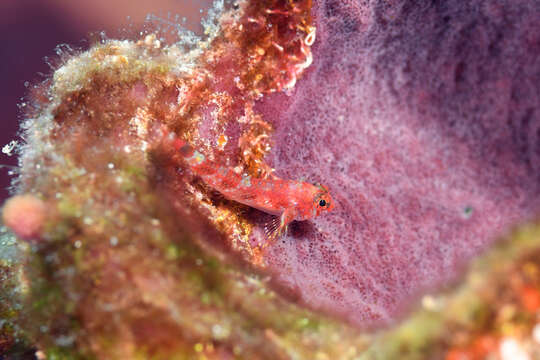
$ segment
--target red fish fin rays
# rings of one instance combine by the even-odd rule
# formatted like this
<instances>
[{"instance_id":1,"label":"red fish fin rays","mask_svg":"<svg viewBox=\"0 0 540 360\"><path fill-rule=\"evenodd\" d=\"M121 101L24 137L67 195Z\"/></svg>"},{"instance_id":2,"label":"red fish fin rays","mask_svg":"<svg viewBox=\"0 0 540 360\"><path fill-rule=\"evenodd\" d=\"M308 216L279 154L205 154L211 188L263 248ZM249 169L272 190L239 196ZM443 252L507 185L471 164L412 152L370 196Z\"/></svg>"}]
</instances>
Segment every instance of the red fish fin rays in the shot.
<instances>
[{"instance_id":1,"label":"red fish fin rays","mask_svg":"<svg viewBox=\"0 0 540 360\"><path fill-rule=\"evenodd\" d=\"M269 240L273 240L281 236L286 232L288 225L294 218L294 212L291 210L285 210L280 217L273 217L270 221L266 223L265 228L265 234Z\"/></svg>"},{"instance_id":2,"label":"red fish fin rays","mask_svg":"<svg viewBox=\"0 0 540 360\"><path fill-rule=\"evenodd\" d=\"M274 216L264 225L265 234L268 240L273 240L280 236L281 231L281 217L275 216Z\"/></svg>"}]
</instances>

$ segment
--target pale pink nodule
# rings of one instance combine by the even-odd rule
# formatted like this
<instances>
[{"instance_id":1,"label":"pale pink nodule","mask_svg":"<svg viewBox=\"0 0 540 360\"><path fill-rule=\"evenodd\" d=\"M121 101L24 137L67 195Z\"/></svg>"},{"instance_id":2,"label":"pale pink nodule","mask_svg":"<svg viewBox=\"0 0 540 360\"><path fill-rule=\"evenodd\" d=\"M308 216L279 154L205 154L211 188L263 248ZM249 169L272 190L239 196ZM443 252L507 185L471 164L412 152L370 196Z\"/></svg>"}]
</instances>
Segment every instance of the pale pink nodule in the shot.
<instances>
[{"instance_id":1,"label":"pale pink nodule","mask_svg":"<svg viewBox=\"0 0 540 360\"><path fill-rule=\"evenodd\" d=\"M45 213L45 205L43 201L31 195L18 195L7 200L3 208L2 215L4 224L14 232L19 237L26 240L34 240L39 238L46 216Z\"/></svg>"}]
</instances>

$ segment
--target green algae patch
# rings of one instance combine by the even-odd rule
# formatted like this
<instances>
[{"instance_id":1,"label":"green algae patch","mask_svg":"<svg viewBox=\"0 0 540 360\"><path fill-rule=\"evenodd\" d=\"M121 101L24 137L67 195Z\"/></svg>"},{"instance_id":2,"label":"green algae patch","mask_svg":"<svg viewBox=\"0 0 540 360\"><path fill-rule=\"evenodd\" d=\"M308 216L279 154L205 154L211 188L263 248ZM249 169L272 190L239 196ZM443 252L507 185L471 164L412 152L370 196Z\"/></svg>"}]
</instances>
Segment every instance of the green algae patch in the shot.
<instances>
[{"instance_id":1,"label":"green algae patch","mask_svg":"<svg viewBox=\"0 0 540 360\"><path fill-rule=\"evenodd\" d=\"M0 354L7 353L12 350L19 350L29 344L28 340L24 331L17 325L17 321L20 317L23 310L20 302L24 297L22 293L24 290L23 285L19 283L21 267L17 263L10 260L1 260L0 263ZM3 234L5 240L9 235ZM2 246L6 246L6 241L4 241Z\"/></svg>"},{"instance_id":2,"label":"green algae patch","mask_svg":"<svg viewBox=\"0 0 540 360\"><path fill-rule=\"evenodd\" d=\"M82 356L68 349L60 347L51 347L47 349L45 354L47 360L93 360L93 358L88 356Z\"/></svg>"}]
</instances>

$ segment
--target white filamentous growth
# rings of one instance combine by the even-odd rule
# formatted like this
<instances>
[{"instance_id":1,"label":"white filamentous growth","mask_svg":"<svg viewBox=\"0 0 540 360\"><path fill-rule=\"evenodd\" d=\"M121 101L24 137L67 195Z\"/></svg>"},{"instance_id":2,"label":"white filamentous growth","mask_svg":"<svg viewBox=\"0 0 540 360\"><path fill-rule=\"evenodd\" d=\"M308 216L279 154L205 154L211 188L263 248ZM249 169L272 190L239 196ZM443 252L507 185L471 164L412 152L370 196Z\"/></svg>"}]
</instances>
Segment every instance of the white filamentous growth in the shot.
<instances>
[{"instance_id":1,"label":"white filamentous growth","mask_svg":"<svg viewBox=\"0 0 540 360\"><path fill-rule=\"evenodd\" d=\"M147 15L147 21L152 23L161 25L162 29L167 32L174 31L178 39L176 43L164 49L168 54L176 58L176 65L175 70L179 73L191 72L197 64L196 59L209 47L212 42L221 32L221 25L220 21L225 11L225 0L216 0L208 11L208 15L200 21L203 28L203 34L200 36L188 29L178 22L180 16L176 16L172 20L170 14L165 18L152 14Z\"/></svg>"}]
</instances>

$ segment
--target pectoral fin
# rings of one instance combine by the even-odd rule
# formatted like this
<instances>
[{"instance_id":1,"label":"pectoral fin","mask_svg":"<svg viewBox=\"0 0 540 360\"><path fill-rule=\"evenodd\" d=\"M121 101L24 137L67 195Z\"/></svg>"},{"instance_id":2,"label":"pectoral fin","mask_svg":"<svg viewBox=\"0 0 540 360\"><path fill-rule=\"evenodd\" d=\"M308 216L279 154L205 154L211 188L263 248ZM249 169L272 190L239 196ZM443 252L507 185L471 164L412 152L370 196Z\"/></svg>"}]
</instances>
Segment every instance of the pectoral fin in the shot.
<instances>
[{"instance_id":1,"label":"pectoral fin","mask_svg":"<svg viewBox=\"0 0 540 360\"><path fill-rule=\"evenodd\" d=\"M289 210L285 210L280 217L274 216L270 221L266 223L265 228L265 234L269 240L274 240L282 236L286 232L288 224L294 219L294 212Z\"/></svg>"}]
</instances>

